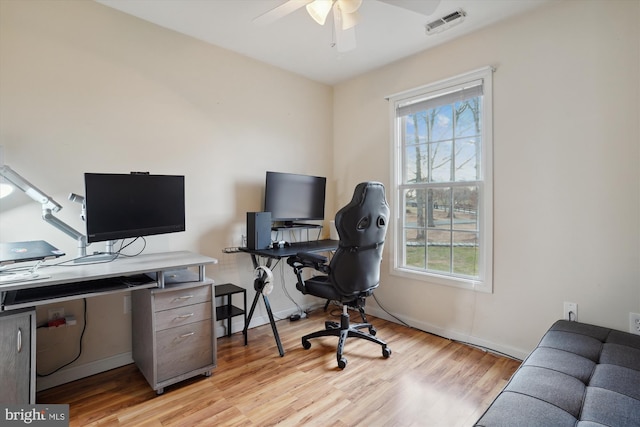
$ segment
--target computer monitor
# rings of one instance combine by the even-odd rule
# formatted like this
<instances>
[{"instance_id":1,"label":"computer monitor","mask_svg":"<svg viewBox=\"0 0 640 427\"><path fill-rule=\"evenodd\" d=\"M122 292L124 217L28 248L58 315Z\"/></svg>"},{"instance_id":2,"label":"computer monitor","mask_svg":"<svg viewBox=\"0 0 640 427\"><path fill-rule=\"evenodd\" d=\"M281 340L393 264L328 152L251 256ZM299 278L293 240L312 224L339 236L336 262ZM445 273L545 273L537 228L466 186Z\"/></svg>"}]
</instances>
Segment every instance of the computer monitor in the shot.
<instances>
[{"instance_id":1,"label":"computer monitor","mask_svg":"<svg viewBox=\"0 0 640 427\"><path fill-rule=\"evenodd\" d=\"M185 176L138 174L140 173L124 174L85 173L86 230L88 243L185 231Z\"/></svg>"},{"instance_id":2,"label":"computer monitor","mask_svg":"<svg viewBox=\"0 0 640 427\"><path fill-rule=\"evenodd\" d=\"M324 220L326 185L326 178L314 176L268 171L266 175L265 195L264 212L271 212L272 221L279 221L289 225L295 221L314 220Z\"/></svg>"}]
</instances>

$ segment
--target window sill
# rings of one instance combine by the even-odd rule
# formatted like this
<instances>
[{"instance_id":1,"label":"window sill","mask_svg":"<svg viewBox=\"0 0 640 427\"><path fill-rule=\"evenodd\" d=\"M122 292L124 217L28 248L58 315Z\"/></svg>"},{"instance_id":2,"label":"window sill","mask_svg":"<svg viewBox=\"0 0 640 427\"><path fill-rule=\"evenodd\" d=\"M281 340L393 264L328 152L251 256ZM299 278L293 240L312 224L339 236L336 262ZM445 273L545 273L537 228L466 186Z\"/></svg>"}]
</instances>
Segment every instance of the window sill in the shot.
<instances>
[{"instance_id":1,"label":"window sill","mask_svg":"<svg viewBox=\"0 0 640 427\"><path fill-rule=\"evenodd\" d=\"M413 270L408 268L400 268L392 266L390 273L391 275L419 281L432 283L440 285L455 287L468 290L486 293L493 293L491 283L484 281L469 279L458 278L430 273L417 270Z\"/></svg>"}]
</instances>

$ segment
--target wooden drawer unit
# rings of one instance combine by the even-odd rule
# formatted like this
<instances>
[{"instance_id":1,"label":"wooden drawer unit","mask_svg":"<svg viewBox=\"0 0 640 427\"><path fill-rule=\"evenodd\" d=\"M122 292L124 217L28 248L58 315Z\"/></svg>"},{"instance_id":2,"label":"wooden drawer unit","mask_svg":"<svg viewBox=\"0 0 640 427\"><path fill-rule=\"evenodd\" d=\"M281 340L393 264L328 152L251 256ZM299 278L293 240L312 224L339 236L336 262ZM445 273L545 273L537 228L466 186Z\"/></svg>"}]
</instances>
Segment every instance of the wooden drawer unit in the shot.
<instances>
[{"instance_id":1,"label":"wooden drawer unit","mask_svg":"<svg viewBox=\"0 0 640 427\"><path fill-rule=\"evenodd\" d=\"M133 359L151 386L158 394L162 394L166 386L194 376L203 374L209 376L216 363L215 310L211 279L204 282L193 282L169 285L164 288L145 289L133 291L132 296Z\"/></svg>"},{"instance_id":2,"label":"wooden drawer unit","mask_svg":"<svg viewBox=\"0 0 640 427\"><path fill-rule=\"evenodd\" d=\"M210 301L162 311L156 311L156 326L157 330L162 330L180 326L196 322L200 322L204 320L211 319L211 304Z\"/></svg>"}]
</instances>

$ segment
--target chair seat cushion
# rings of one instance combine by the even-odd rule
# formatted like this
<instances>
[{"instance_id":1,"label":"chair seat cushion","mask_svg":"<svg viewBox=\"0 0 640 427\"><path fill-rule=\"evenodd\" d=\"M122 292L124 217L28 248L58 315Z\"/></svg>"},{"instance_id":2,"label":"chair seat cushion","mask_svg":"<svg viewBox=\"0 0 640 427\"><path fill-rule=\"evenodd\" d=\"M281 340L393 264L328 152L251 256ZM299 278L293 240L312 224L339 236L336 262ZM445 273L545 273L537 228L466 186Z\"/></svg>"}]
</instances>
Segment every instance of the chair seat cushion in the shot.
<instances>
[{"instance_id":1,"label":"chair seat cushion","mask_svg":"<svg viewBox=\"0 0 640 427\"><path fill-rule=\"evenodd\" d=\"M319 276L315 276L304 281L306 288L302 288L298 282L297 289L303 293L312 295L321 298L331 300L341 300L341 297L337 291L332 285L328 276L321 275Z\"/></svg>"}]
</instances>

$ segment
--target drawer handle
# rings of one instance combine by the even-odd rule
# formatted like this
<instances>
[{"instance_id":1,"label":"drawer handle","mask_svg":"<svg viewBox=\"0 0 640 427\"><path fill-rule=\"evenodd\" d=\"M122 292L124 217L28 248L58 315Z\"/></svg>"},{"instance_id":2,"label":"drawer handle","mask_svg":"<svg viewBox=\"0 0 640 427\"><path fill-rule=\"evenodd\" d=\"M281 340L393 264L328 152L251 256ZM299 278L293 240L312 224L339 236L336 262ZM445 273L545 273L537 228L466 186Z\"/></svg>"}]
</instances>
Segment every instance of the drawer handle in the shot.
<instances>
[{"instance_id":1,"label":"drawer handle","mask_svg":"<svg viewBox=\"0 0 640 427\"><path fill-rule=\"evenodd\" d=\"M179 315L175 318L178 319L184 319L194 316L194 313L188 313L190 314Z\"/></svg>"},{"instance_id":2,"label":"drawer handle","mask_svg":"<svg viewBox=\"0 0 640 427\"><path fill-rule=\"evenodd\" d=\"M186 296L181 296L174 299L174 301L187 300L191 298L193 298L194 295L184 295Z\"/></svg>"},{"instance_id":3,"label":"drawer handle","mask_svg":"<svg viewBox=\"0 0 640 427\"><path fill-rule=\"evenodd\" d=\"M191 333L187 333L182 335L181 334L179 338L186 338L194 335L196 333L194 332L189 332Z\"/></svg>"},{"instance_id":4,"label":"drawer handle","mask_svg":"<svg viewBox=\"0 0 640 427\"><path fill-rule=\"evenodd\" d=\"M22 331L19 327L18 329L17 336L17 351L19 354L22 350Z\"/></svg>"}]
</instances>

